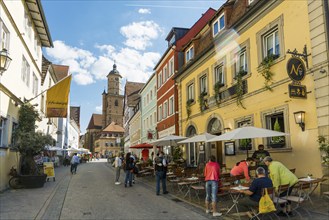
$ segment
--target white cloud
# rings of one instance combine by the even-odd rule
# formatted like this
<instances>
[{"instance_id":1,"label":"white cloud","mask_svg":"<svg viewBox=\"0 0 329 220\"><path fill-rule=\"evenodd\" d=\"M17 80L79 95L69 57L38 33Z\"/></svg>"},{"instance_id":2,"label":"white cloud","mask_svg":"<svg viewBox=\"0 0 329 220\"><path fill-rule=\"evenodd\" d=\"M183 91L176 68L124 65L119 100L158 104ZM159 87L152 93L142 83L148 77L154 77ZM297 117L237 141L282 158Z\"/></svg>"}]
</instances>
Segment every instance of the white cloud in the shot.
<instances>
[{"instance_id":1,"label":"white cloud","mask_svg":"<svg viewBox=\"0 0 329 220\"><path fill-rule=\"evenodd\" d=\"M126 26L121 27L120 32L123 36L127 38L125 42L124 43L126 46L131 47L137 50L145 50L147 46L152 46L152 44L151 40L157 39L162 32L163 32L159 25L153 21L143 21L139 22L134 22Z\"/></svg>"},{"instance_id":2,"label":"white cloud","mask_svg":"<svg viewBox=\"0 0 329 220\"><path fill-rule=\"evenodd\" d=\"M90 51L65 44L65 42L57 40L53 42L54 46L53 48L46 48L46 52L49 57L51 62L55 64L68 65L73 76L73 80L79 85L86 85L95 83L99 80L106 80L106 77L113 67L114 61L117 65L117 68L123 78L126 78L130 81L143 82L147 81L149 77L153 72L153 68L161 57L159 53L153 52L145 52L146 47L152 45L151 41L157 38L162 30L154 21L145 21L144 22L132 23L126 26L122 27L120 31L127 40L123 43L129 47L118 48L118 49L112 45L108 44L100 45L95 43L96 53L100 55L94 54Z\"/></svg>"},{"instance_id":3,"label":"white cloud","mask_svg":"<svg viewBox=\"0 0 329 220\"><path fill-rule=\"evenodd\" d=\"M95 109L96 113L102 113L102 105L98 106L96 106Z\"/></svg>"},{"instance_id":4,"label":"white cloud","mask_svg":"<svg viewBox=\"0 0 329 220\"><path fill-rule=\"evenodd\" d=\"M143 14L151 14L151 10L146 8L140 8L138 11L138 13Z\"/></svg>"}]
</instances>

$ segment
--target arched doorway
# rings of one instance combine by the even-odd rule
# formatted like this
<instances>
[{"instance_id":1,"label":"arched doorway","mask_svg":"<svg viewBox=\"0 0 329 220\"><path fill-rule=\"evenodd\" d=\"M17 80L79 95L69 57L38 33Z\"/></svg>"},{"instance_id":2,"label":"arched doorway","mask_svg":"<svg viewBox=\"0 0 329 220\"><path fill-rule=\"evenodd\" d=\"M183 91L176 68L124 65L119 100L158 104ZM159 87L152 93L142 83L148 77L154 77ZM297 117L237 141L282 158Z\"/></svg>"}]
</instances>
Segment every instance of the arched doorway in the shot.
<instances>
[{"instance_id":1,"label":"arched doorway","mask_svg":"<svg viewBox=\"0 0 329 220\"><path fill-rule=\"evenodd\" d=\"M196 144L194 143L188 143L187 146L187 158L186 162L188 167L193 167L197 166L197 153ZM187 129L186 133L186 137L191 137L197 134L195 127L192 125L190 125Z\"/></svg>"},{"instance_id":2,"label":"arched doorway","mask_svg":"<svg viewBox=\"0 0 329 220\"><path fill-rule=\"evenodd\" d=\"M207 148L206 152L206 156L208 159L210 155L215 155L217 159L218 163L222 165L224 162L224 155L222 142L209 142ZM210 119L208 124L207 127L207 132L214 135L218 135L222 134L223 127L221 121L216 117L214 117Z\"/></svg>"}]
</instances>

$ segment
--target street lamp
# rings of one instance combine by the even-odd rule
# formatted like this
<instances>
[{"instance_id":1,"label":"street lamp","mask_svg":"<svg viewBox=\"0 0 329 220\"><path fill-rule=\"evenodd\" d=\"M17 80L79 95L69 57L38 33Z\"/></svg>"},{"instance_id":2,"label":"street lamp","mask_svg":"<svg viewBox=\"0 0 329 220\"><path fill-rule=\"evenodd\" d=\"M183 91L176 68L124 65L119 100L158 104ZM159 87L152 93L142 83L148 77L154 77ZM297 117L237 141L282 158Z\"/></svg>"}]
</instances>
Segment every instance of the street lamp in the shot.
<instances>
[{"instance_id":1,"label":"street lamp","mask_svg":"<svg viewBox=\"0 0 329 220\"><path fill-rule=\"evenodd\" d=\"M305 131L305 111L297 111L299 112L294 112L295 123L299 125L301 127L302 131Z\"/></svg>"},{"instance_id":2,"label":"street lamp","mask_svg":"<svg viewBox=\"0 0 329 220\"><path fill-rule=\"evenodd\" d=\"M7 70L9 66L12 59L9 56L8 50L4 49L0 51L0 75Z\"/></svg>"}]
</instances>

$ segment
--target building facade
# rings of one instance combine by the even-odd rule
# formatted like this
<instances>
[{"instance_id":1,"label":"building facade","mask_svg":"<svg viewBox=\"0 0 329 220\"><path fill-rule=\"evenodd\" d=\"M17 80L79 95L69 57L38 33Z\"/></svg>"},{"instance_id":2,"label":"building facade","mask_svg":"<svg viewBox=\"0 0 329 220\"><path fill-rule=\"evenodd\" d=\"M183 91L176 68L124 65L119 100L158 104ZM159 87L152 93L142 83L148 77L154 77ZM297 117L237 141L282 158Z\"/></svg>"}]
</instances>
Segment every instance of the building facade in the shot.
<instances>
[{"instance_id":1,"label":"building facade","mask_svg":"<svg viewBox=\"0 0 329 220\"><path fill-rule=\"evenodd\" d=\"M140 90L141 102L141 143L147 143L151 142L156 139L156 127L157 123L156 104L157 97L156 94L157 89L156 88L156 78L155 74L152 74L149 79L146 83L144 87Z\"/></svg>"},{"instance_id":2,"label":"building facade","mask_svg":"<svg viewBox=\"0 0 329 220\"><path fill-rule=\"evenodd\" d=\"M298 176L303 176L307 172L317 176L322 176L321 169L321 157L318 148L317 138L320 133L317 109L316 90L313 69L313 56L307 56L307 62L291 53L298 52L307 55L312 47L309 22L309 6L308 1L260 1L230 0L223 5L209 23L184 49L186 55L190 47L194 47L194 57L190 60L185 59L185 63L176 76L176 80L179 85L180 121L180 134L188 136L192 133L200 134L204 132L219 134L223 133L225 128L234 129L247 125L285 132L291 135L278 138L264 138L237 140L230 142L218 142L206 144L206 155L214 154L219 162L231 167L238 161L245 158L248 148L250 153L257 148L258 144L264 144L266 149L270 152L274 160L280 161L290 168L297 168L296 172ZM298 113L305 113L305 129L301 129L300 124L296 124L294 116ZM227 156L225 148L234 145L235 156ZM193 157L199 157L197 153L193 155L186 154L189 160ZM306 24L305 29L298 28L301 23ZM304 161L307 163L295 163L295 161ZM291 62L298 62L298 71L296 65ZM195 146L195 151L200 152L199 148ZM324 124L323 129L329 129Z\"/></svg>"},{"instance_id":3,"label":"building facade","mask_svg":"<svg viewBox=\"0 0 329 220\"><path fill-rule=\"evenodd\" d=\"M31 1L9 1L5 0L0 2L0 31L1 35L0 42L0 50L7 49L12 60L8 69L0 74L0 190L7 188L9 179L8 172L12 166L19 168L15 150L10 149L15 141L12 136L13 132L18 125L18 114L19 106L25 101L29 99L31 104L35 105L39 113L41 113L40 104L41 100L41 96L35 97L41 92L42 70L42 47L52 47L52 40L50 34L40 1L33 0ZM49 121L46 118L42 117L41 120ZM46 125L44 129L40 127L38 129L42 130L47 129Z\"/></svg>"}]
</instances>

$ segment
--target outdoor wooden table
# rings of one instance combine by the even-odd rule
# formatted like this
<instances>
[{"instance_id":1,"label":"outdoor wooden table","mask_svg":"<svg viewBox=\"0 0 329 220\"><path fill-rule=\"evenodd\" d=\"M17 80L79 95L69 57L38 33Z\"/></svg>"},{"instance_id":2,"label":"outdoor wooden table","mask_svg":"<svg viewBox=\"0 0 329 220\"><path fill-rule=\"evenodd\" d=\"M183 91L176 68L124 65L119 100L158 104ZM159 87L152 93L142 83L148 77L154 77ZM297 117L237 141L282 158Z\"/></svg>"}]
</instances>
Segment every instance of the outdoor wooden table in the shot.
<instances>
[{"instance_id":1,"label":"outdoor wooden table","mask_svg":"<svg viewBox=\"0 0 329 220\"><path fill-rule=\"evenodd\" d=\"M184 195L183 198L187 197L188 195L191 200L191 185L193 184L200 183L200 178L196 177L192 177L188 178L184 178L180 180L182 181L178 182L179 189L179 193L180 192ZM186 193L185 191L186 189Z\"/></svg>"},{"instance_id":2,"label":"outdoor wooden table","mask_svg":"<svg viewBox=\"0 0 329 220\"><path fill-rule=\"evenodd\" d=\"M246 184L242 185L237 185L229 187L229 194L233 202L232 206L230 207L226 213L227 215L234 207L236 208L236 212L239 213L238 205L238 201L240 198L243 190L245 190L249 189L249 184ZM240 220L240 215L239 218Z\"/></svg>"},{"instance_id":3,"label":"outdoor wooden table","mask_svg":"<svg viewBox=\"0 0 329 220\"><path fill-rule=\"evenodd\" d=\"M304 178L300 178L299 180L299 183L309 183L309 188L308 190L304 190L304 193L303 191L304 197L303 195L304 200L308 200L313 206L313 203L310 197L311 195L316 189L323 180L324 182L324 179L320 178L315 178L308 177ZM298 187L298 186L299 185L295 186Z\"/></svg>"}]
</instances>

